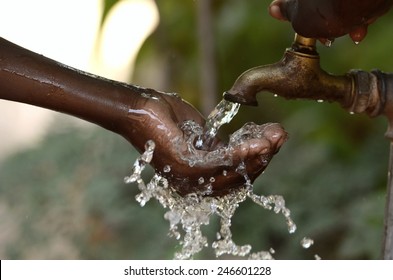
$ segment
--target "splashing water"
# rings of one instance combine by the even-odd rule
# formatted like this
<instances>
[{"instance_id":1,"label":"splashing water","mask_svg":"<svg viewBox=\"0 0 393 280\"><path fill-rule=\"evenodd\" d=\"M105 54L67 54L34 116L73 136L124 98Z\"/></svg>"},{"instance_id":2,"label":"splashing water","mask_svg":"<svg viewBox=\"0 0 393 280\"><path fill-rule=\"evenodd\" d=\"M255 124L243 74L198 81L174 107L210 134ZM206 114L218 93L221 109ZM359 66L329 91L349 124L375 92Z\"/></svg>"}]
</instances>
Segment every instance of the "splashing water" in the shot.
<instances>
[{"instance_id":1,"label":"splashing water","mask_svg":"<svg viewBox=\"0 0 393 280\"><path fill-rule=\"evenodd\" d=\"M180 251L175 253L174 259L191 259L197 253L209 246L208 238L202 233L201 226L209 224L211 217L215 215L219 217L220 229L211 245L217 257L227 254L252 259L273 259L274 249L252 253L251 245L238 245L232 240L231 220L240 204L248 198L258 205L267 210L271 210L277 214L281 213L284 217L288 228L288 232L292 234L296 231L296 225L292 219L290 210L286 207L284 197L277 195L264 196L253 193L253 187L246 171L246 167L244 163L239 164L236 171L244 177L246 182L242 188L237 189L226 195L219 197L210 197L211 189L214 178L207 179L200 176L198 183L205 186L205 191L198 193L192 193L185 196L180 196L164 177L156 173L152 178L149 183L145 184L141 177L141 173L147 164L152 160L155 146L154 141L150 140L145 144L145 151L136 161L133 166L131 175L125 178L126 183L137 182L140 193L135 197L142 207L152 198L156 199L167 211L163 216L169 223L169 235L178 240L181 247ZM185 132L190 153L196 155L189 160L190 167L204 162L205 158L199 158L194 149L208 149L222 124L230 122L237 112L240 105L223 100L209 116L204 129L191 120L183 123L181 129ZM258 131L255 124L249 123L231 136L228 147L236 144L250 137L257 137ZM311 246L314 241L304 238L301 243L304 248ZM209 153L214 157L222 161L222 151ZM170 172L170 166L165 166L164 173Z\"/></svg>"},{"instance_id":2,"label":"splashing water","mask_svg":"<svg viewBox=\"0 0 393 280\"><path fill-rule=\"evenodd\" d=\"M128 177L124 178L125 183L130 183L137 182L139 188L142 192L135 198L140 204L143 207L148 200L153 196L149 191L141 176L142 171L145 169L146 165L150 163L152 159L154 150L155 149L155 145L154 141L150 140L145 144L145 151L135 162L132 169L132 174Z\"/></svg>"},{"instance_id":3,"label":"splashing water","mask_svg":"<svg viewBox=\"0 0 393 280\"><path fill-rule=\"evenodd\" d=\"M274 250L251 253L251 245L238 246L232 239L231 224L231 220L240 203L244 201L249 197L253 199L260 196L253 194L251 186L248 186L221 197L210 197L193 193L182 197L169 185L167 180L156 173L148 184L140 183L140 175L132 175L126 178L126 182L132 182L127 179L131 177L137 178L138 186L141 192L136 196L136 200L143 206L152 198L155 198L162 206L169 210L164 214L164 218L169 221L169 235L178 240L181 246L181 250L175 254L174 259L190 259L204 248L210 246L207 238L203 233L201 229L202 225L208 225L212 216L215 215L220 218L220 229L217 234L216 239L211 245L214 250L217 257L226 254L253 259L273 259L272 254ZM271 199L266 205L265 209L274 209L270 204L278 204L278 200Z\"/></svg>"},{"instance_id":4,"label":"splashing water","mask_svg":"<svg viewBox=\"0 0 393 280\"><path fill-rule=\"evenodd\" d=\"M126 183L138 182L140 193L135 197L142 207L152 198L156 199L162 206L169 210L164 214L164 218L169 221L169 235L178 240L181 246L181 250L175 254L174 259L190 259L204 248L208 247L209 243L206 236L202 233L201 226L209 224L210 218L214 215L218 216L220 220L220 229L216 236L216 240L211 243L217 257L227 254L252 259L273 259L272 255L274 250L251 253L252 245L244 245L240 246L235 243L232 238L231 225L231 220L236 210L242 202L249 198L256 203L266 209L272 210L277 214L281 212L287 220L288 228L289 232L293 232L297 229L290 217L290 211L286 208L284 199L280 196L270 196L266 197L257 195L253 193L253 189L251 184L245 184L245 186L222 197L212 197L206 196L203 192L198 194L194 193L189 194L183 197L178 194L165 178L156 173L149 183L145 184L141 177L141 174L146 165L150 162L153 157L155 144L151 140L146 143L146 150L136 161L133 167L131 176L125 178Z\"/></svg>"},{"instance_id":5,"label":"splashing water","mask_svg":"<svg viewBox=\"0 0 393 280\"><path fill-rule=\"evenodd\" d=\"M265 209L270 210L272 210L277 214L281 213L284 217L286 219L286 223L288 228L288 232L291 234L295 233L296 229L297 229L296 225L292 219L290 215L291 213L289 209L285 207L285 201L283 197L278 195L262 196L257 195L253 193L250 193L249 196L253 202L261 206Z\"/></svg>"},{"instance_id":6,"label":"splashing water","mask_svg":"<svg viewBox=\"0 0 393 280\"><path fill-rule=\"evenodd\" d=\"M305 249L307 249L311 247L314 243L315 242L311 239L307 237L304 237L301 241L301 246Z\"/></svg>"},{"instance_id":7,"label":"splashing water","mask_svg":"<svg viewBox=\"0 0 393 280\"><path fill-rule=\"evenodd\" d=\"M240 103L234 103L223 99L208 116L203 132L196 143L196 148L205 150L210 148L217 133L219 129L222 125L230 122L237 113L240 107Z\"/></svg>"}]
</instances>

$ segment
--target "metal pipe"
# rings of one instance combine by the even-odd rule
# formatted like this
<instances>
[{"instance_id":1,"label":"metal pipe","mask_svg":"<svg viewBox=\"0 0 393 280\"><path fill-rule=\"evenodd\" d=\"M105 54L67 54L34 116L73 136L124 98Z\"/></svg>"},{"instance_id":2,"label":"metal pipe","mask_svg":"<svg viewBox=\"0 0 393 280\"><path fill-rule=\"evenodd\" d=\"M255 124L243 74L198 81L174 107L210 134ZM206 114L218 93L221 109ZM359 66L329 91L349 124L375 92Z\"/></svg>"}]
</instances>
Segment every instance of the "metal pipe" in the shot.
<instances>
[{"instance_id":1,"label":"metal pipe","mask_svg":"<svg viewBox=\"0 0 393 280\"><path fill-rule=\"evenodd\" d=\"M387 194L385 208L384 234L383 240L382 253L383 259L388 260L393 260L393 141L390 144L390 155L388 175Z\"/></svg>"},{"instance_id":2,"label":"metal pipe","mask_svg":"<svg viewBox=\"0 0 393 280\"><path fill-rule=\"evenodd\" d=\"M383 239L382 248L382 255L383 259L388 260L393 260L393 73L383 73L379 71L373 71L378 78L378 90L380 93L381 103L384 103L383 110L382 114L385 115L388 121L388 128L385 137L389 139L390 143L389 164L387 180L387 187L385 208L384 225Z\"/></svg>"},{"instance_id":3,"label":"metal pipe","mask_svg":"<svg viewBox=\"0 0 393 280\"><path fill-rule=\"evenodd\" d=\"M393 73L384 73L378 70L367 72L359 70L351 70L347 74L340 76L329 74L320 68L319 56L316 50L316 40L296 35L292 47L286 50L282 59L278 63L253 68L243 73L235 82L231 89L223 95L226 100L247 105L257 106L256 93L263 91L267 91L289 99L301 98L315 100L322 100L340 103L343 108L354 113L365 113L371 117L385 115L388 120L388 129L385 135L391 141L390 162L389 166L384 232L384 238L382 246L382 254L384 259L393 259Z\"/></svg>"},{"instance_id":4,"label":"metal pipe","mask_svg":"<svg viewBox=\"0 0 393 280\"><path fill-rule=\"evenodd\" d=\"M321 100L340 103L342 107L350 111L359 113L365 111L374 115L380 112L379 94L376 89L377 79L375 74L362 71L352 71L344 75L339 76L328 73L320 68L320 58L316 50L316 40L296 35L292 47L286 50L282 59L278 63L261 66L248 70L239 76L230 90L226 91L223 97L227 100L246 105L257 106L256 94L262 91L269 92L290 99L303 98L301 99Z\"/></svg>"}]
</instances>

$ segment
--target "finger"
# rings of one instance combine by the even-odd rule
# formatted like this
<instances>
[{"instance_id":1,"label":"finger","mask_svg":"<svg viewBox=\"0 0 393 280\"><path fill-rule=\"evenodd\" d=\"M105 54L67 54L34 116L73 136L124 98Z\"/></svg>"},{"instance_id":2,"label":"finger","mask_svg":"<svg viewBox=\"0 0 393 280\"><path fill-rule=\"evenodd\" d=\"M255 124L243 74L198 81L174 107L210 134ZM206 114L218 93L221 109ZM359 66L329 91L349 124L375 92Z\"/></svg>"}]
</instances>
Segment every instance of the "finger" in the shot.
<instances>
[{"instance_id":1,"label":"finger","mask_svg":"<svg viewBox=\"0 0 393 280\"><path fill-rule=\"evenodd\" d=\"M249 153L247 158L245 162L248 176L252 181L256 179L265 169L268 165L274 154L276 154L287 139L287 134L284 130L280 124L272 123L270 124L262 125L263 129L262 137L257 139L253 139L249 141L250 147L248 151Z\"/></svg>"},{"instance_id":2,"label":"finger","mask_svg":"<svg viewBox=\"0 0 393 280\"><path fill-rule=\"evenodd\" d=\"M244 160L257 157L261 154L265 154L272 153L272 146L270 142L266 139L250 139L236 146L233 153L235 161L238 162L244 161Z\"/></svg>"},{"instance_id":3,"label":"finger","mask_svg":"<svg viewBox=\"0 0 393 280\"><path fill-rule=\"evenodd\" d=\"M283 144L284 144L288 137L287 133L280 124L276 123L269 123L271 124L266 124L266 126L263 135L271 144L273 149L274 153L277 153Z\"/></svg>"},{"instance_id":4,"label":"finger","mask_svg":"<svg viewBox=\"0 0 393 280\"><path fill-rule=\"evenodd\" d=\"M248 159L260 158L263 155L272 155L276 153L287 139L287 134L284 130L280 124L271 123L260 126L254 124L248 125L243 126L243 134L240 135L240 141L238 140L239 136L236 137L234 141L234 158L241 161Z\"/></svg>"},{"instance_id":5,"label":"finger","mask_svg":"<svg viewBox=\"0 0 393 280\"><path fill-rule=\"evenodd\" d=\"M368 26L366 25L362 25L352 30L349 34L352 40L357 44L363 40L366 37L367 33Z\"/></svg>"},{"instance_id":6,"label":"finger","mask_svg":"<svg viewBox=\"0 0 393 280\"><path fill-rule=\"evenodd\" d=\"M283 9L284 2L281 0L274 0L270 5L268 11L269 9L269 14L274 18L283 21L288 21L288 19L283 11L284 7Z\"/></svg>"}]
</instances>

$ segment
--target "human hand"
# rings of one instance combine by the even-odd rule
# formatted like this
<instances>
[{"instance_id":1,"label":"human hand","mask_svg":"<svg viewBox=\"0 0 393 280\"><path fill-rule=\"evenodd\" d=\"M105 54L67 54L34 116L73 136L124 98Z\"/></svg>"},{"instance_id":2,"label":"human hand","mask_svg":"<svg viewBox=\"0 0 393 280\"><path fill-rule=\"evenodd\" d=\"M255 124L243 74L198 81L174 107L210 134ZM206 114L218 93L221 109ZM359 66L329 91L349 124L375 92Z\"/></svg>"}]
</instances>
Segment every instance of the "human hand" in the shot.
<instances>
[{"instance_id":1,"label":"human hand","mask_svg":"<svg viewBox=\"0 0 393 280\"><path fill-rule=\"evenodd\" d=\"M148 140L154 140L155 146L152 163L157 172L166 177L181 195L196 191L203 192L207 195L221 195L227 193L232 189L243 186L246 182L244 174L253 182L266 167L273 156L285 141L287 135L279 124L267 124L260 126L248 125L249 130L243 130L244 135L243 140L239 140L240 132L234 134L228 145L216 138L210 150L199 150L195 148L196 134L190 133L203 127L205 121L203 117L196 109L176 95L163 93L152 90L147 93L145 88L143 98L139 99L135 108L129 110L129 120L132 124L129 128L129 132L122 135L129 135L129 141L141 151ZM241 170L243 166L243 161L245 169ZM211 192L208 186L211 185Z\"/></svg>"},{"instance_id":2,"label":"human hand","mask_svg":"<svg viewBox=\"0 0 393 280\"><path fill-rule=\"evenodd\" d=\"M393 0L274 0L269 7L270 14L276 19L290 21L294 30L299 34L305 37L312 38L317 38L324 42L325 41L349 34L353 41L357 43L363 40L367 34L367 27L379 17L386 13L393 4Z\"/></svg>"}]
</instances>

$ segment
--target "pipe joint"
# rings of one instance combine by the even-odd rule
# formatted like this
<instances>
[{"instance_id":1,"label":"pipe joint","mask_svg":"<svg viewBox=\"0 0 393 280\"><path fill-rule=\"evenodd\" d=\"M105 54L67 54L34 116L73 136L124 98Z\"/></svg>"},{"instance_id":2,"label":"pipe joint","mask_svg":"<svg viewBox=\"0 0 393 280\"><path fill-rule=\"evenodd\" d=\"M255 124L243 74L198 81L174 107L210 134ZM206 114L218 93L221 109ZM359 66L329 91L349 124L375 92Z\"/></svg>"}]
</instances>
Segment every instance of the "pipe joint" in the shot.
<instances>
[{"instance_id":1,"label":"pipe joint","mask_svg":"<svg viewBox=\"0 0 393 280\"><path fill-rule=\"evenodd\" d=\"M351 112L356 113L367 113L370 117L374 117L380 115L384 107L384 102L380 102L385 98L381 98L381 92L378 85L379 81L378 76L375 72L367 72L360 70L352 70L348 73L354 78L354 90L352 91L351 102L351 106L347 109Z\"/></svg>"}]
</instances>

